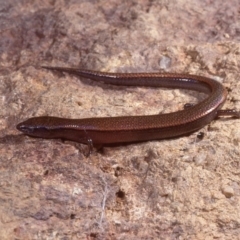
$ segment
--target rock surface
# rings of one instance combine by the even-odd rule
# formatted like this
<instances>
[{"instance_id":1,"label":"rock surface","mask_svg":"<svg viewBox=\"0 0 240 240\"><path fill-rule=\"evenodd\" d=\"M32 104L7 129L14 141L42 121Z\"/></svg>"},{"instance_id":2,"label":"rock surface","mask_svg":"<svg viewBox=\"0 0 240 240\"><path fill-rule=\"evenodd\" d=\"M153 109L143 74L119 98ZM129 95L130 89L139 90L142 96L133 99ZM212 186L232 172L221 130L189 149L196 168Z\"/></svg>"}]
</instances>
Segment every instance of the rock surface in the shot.
<instances>
[{"instance_id":1,"label":"rock surface","mask_svg":"<svg viewBox=\"0 0 240 240\"><path fill-rule=\"evenodd\" d=\"M187 102L196 103L205 97L195 92L144 88L134 88L107 86L66 74L57 73L41 69L40 65L78 67L104 71L129 72L150 72L154 71L183 72L207 76L222 82L230 91L224 107L240 109L240 84L239 80L240 64L240 8L238 0L222 1L198 0L148 1L84 0L56 1L52 0L30 1L2 0L0 6L0 89L1 93L0 128L0 239L7 239L239 239L240 233L240 151L239 147L240 135L240 120L223 120L215 121L200 131L204 133L204 140L199 140L196 133L189 136L171 140L155 141L108 148L104 148L103 152L94 152L88 159L84 155L87 150L86 146L58 140L33 139L22 135L14 128L17 123L30 117L45 115L74 118L129 115L154 114L179 110Z\"/></svg>"}]
</instances>

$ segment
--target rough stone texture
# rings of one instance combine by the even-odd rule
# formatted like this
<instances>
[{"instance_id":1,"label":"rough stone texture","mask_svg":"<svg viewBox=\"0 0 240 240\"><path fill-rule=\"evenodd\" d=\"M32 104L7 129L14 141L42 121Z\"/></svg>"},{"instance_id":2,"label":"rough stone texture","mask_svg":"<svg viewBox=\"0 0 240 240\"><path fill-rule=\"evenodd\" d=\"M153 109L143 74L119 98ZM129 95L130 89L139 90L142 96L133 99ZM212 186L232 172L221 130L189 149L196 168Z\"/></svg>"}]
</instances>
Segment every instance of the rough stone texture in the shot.
<instances>
[{"instance_id":1,"label":"rough stone texture","mask_svg":"<svg viewBox=\"0 0 240 240\"><path fill-rule=\"evenodd\" d=\"M185 103L201 101L203 95L185 91L106 86L65 74L60 74L41 69L40 65L65 66L77 66L97 70L127 72L155 71L186 72L212 77L222 82L229 90L228 99L224 107L240 109L240 84L239 80L240 66L240 7L239 0L220 1L204 0L157 1L77 0L64 1L46 0L40 1L0 0L0 89L1 93L0 128L0 239L7 239L240 239L240 153L239 149L240 133L240 120L223 120L215 121L200 131L205 133L202 141L198 140L197 133L177 139L162 141L156 141L111 148L105 148L103 152L94 153L88 158L84 158L87 147L69 142L63 143L59 140L46 140L29 138L20 134L15 128L16 123L33 116L50 115L73 118L161 113L179 110Z\"/></svg>"}]
</instances>

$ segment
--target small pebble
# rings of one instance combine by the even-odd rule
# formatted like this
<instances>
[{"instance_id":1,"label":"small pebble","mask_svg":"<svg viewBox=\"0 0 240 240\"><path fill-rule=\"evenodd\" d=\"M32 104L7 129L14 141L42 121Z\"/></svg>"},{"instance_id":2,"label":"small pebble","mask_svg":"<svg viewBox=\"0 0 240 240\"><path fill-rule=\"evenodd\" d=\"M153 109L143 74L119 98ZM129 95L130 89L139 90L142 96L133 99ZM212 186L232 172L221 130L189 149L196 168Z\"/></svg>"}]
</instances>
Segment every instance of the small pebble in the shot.
<instances>
[{"instance_id":1,"label":"small pebble","mask_svg":"<svg viewBox=\"0 0 240 240\"><path fill-rule=\"evenodd\" d=\"M228 186L224 186L222 189L222 193L226 196L225 197L229 198L233 196L234 195L234 191L233 188L232 188Z\"/></svg>"}]
</instances>

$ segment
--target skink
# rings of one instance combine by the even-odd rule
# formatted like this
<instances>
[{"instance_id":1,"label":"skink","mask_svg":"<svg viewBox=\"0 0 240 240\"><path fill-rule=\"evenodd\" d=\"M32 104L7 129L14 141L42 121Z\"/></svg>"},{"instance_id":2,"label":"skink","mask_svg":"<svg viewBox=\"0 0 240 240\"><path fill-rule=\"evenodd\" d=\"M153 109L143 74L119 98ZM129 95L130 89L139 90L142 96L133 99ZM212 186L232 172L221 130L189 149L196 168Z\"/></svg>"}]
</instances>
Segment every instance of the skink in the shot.
<instances>
[{"instance_id":1,"label":"skink","mask_svg":"<svg viewBox=\"0 0 240 240\"><path fill-rule=\"evenodd\" d=\"M30 136L50 139L59 138L77 142L91 146L99 146L120 143L126 143L153 140L177 137L191 133L203 127L217 117L222 116L240 117L240 113L233 110L220 110L227 97L227 92L222 84L210 78L199 76L186 74L164 73L111 73L73 68L53 67L42 67L46 69L61 71L108 84L130 86L136 86L159 87L188 89L206 93L209 95L203 101L180 111L164 114L157 115L137 116L107 117L78 119L70 119L46 116L31 118L17 125L17 129Z\"/></svg>"}]
</instances>

